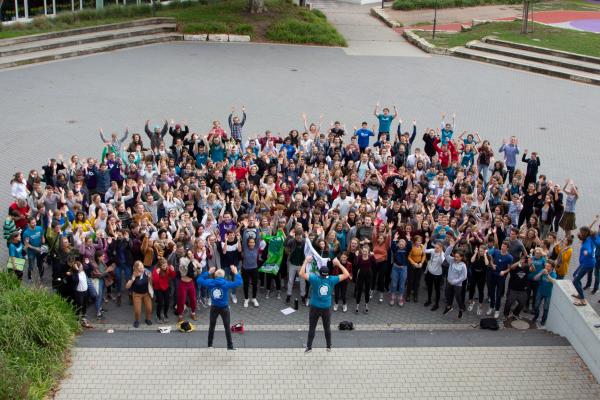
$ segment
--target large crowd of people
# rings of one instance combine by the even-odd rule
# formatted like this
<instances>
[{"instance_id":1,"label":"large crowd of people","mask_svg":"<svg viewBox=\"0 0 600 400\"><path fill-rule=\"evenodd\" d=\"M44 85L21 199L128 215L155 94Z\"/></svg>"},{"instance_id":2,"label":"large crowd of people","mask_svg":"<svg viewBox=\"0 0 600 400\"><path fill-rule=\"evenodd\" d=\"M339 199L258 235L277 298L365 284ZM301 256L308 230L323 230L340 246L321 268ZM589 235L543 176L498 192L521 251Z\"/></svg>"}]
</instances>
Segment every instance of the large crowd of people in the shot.
<instances>
[{"instance_id":1,"label":"large crowd of people","mask_svg":"<svg viewBox=\"0 0 600 400\"><path fill-rule=\"evenodd\" d=\"M401 307L407 302L421 303L433 312L448 314L456 307L458 319L467 311L496 318L530 312L534 321L545 324L554 280L567 276L575 238L582 242L574 283L578 293L575 305L586 304L584 288L598 291L600 260L593 224L577 228L575 212L580 190L571 179L560 185L542 173L541 155L521 148L515 135L494 146L476 132L457 132L456 120L442 114L440 127L426 128L417 140L417 121L407 124L399 119L396 107L379 109L376 105L372 128L366 121L350 130L337 121L325 127L321 119L312 123L303 115L303 128L278 136L269 131L259 135L247 135L245 107L238 116L232 108L227 127L214 120L207 132L199 125L193 133L186 123L168 122L153 126L147 120L143 133L106 134L100 129L99 158L72 155L66 160L60 155L38 169L15 174L11 182L12 202L3 227L9 253L8 268L25 281L51 274L52 289L74 303L83 326L89 327L87 307L94 307L96 319L103 319L107 303L133 305L133 325L168 322L170 318L197 320L198 307L219 305L210 314L211 325L219 314L228 324L228 295L235 304L242 285L244 307L260 307L259 298L291 304L299 298L303 307L311 305L310 287L327 275L344 277L331 284L333 312L347 312L350 297L356 313L368 313L371 301ZM329 316L329 301L320 301L310 319ZM426 285L426 299L419 296L421 285Z\"/></svg>"}]
</instances>

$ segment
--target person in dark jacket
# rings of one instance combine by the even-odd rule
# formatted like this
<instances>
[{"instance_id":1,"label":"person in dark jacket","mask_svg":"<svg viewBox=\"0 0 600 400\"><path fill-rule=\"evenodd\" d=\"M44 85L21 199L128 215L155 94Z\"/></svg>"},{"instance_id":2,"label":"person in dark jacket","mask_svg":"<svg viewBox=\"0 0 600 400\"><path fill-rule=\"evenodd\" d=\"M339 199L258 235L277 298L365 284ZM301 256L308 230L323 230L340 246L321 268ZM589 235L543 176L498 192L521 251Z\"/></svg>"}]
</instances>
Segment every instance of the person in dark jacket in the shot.
<instances>
[{"instance_id":1,"label":"person in dark jacket","mask_svg":"<svg viewBox=\"0 0 600 400\"><path fill-rule=\"evenodd\" d=\"M145 131L151 142L151 149L154 151L158 150L160 144L163 140L168 131L168 121L165 120L164 127L163 125L162 131L159 125L154 126L153 132L152 130L151 132L148 125L150 120L147 120L145 126Z\"/></svg>"},{"instance_id":2,"label":"person in dark jacket","mask_svg":"<svg viewBox=\"0 0 600 400\"><path fill-rule=\"evenodd\" d=\"M520 318L520 313L527 303L527 291L528 279L529 265L527 261L527 256L525 253L519 261L511 265L509 269L510 273L510 277L508 287L508 291L503 314L508 319L512 306L516 303L513 311L513 315L516 319Z\"/></svg>"},{"instance_id":3,"label":"person in dark jacket","mask_svg":"<svg viewBox=\"0 0 600 400\"><path fill-rule=\"evenodd\" d=\"M532 152L530 158L527 158L528 149L525 149L522 158L523 162L527 163L526 173L523 187L527 187L529 183L536 183L538 170L541 164L538 156L536 152Z\"/></svg>"},{"instance_id":4,"label":"person in dark jacket","mask_svg":"<svg viewBox=\"0 0 600 400\"><path fill-rule=\"evenodd\" d=\"M189 133L189 129L186 123L184 121L184 128L183 130L180 124L175 124L174 129L173 127L169 127L169 133L171 137L172 135L172 146L174 146L177 140L177 139L181 139L182 142L185 142L185 138ZM171 124L175 123L172 119Z\"/></svg>"},{"instance_id":5,"label":"person in dark jacket","mask_svg":"<svg viewBox=\"0 0 600 400\"><path fill-rule=\"evenodd\" d=\"M121 306L121 294L123 283L123 275L124 273L126 278L131 277L133 272L132 269L133 262L132 249L132 245L130 240L128 231L122 230L117 232L117 238L109 241L108 252L110 259L114 261L116 265L115 272L115 287L117 294L117 306Z\"/></svg>"}]
</instances>

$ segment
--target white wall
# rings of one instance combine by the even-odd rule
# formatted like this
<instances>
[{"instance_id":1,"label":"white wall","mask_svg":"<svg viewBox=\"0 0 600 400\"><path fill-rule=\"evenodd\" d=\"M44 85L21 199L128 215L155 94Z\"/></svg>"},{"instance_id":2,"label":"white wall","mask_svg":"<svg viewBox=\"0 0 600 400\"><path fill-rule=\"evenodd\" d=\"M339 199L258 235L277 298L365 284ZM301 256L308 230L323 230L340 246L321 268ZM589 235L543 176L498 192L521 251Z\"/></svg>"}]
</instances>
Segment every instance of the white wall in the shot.
<instances>
[{"instance_id":1,"label":"white wall","mask_svg":"<svg viewBox=\"0 0 600 400\"><path fill-rule=\"evenodd\" d=\"M545 328L550 331L559 334L568 339L595 377L600 383L600 328L594 328L594 324L600 324L600 317L590 305L579 307L573 305L574 298L570 295L576 294L576 291L570 280L560 280L554 285L548 317Z\"/></svg>"}]
</instances>

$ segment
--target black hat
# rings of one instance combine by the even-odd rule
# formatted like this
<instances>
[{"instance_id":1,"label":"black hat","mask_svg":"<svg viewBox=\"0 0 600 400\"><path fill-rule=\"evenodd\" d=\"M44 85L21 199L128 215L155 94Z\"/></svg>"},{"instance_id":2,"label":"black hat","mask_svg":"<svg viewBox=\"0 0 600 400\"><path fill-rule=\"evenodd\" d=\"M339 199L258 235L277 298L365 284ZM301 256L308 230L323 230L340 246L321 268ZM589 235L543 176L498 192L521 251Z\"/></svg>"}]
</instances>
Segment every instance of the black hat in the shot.
<instances>
[{"instance_id":1,"label":"black hat","mask_svg":"<svg viewBox=\"0 0 600 400\"><path fill-rule=\"evenodd\" d=\"M319 272L322 277L327 277L329 274L329 270L327 266L322 266L321 268L320 266Z\"/></svg>"}]
</instances>

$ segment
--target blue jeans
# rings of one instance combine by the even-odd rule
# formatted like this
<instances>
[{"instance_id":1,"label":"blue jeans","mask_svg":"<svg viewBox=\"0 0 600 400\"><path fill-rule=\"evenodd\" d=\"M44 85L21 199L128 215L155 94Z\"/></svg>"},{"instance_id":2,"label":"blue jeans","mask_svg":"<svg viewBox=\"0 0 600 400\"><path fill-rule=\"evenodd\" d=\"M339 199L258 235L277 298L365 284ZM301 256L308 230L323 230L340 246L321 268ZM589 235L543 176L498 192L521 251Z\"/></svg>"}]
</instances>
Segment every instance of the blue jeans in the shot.
<instances>
[{"instance_id":1,"label":"blue jeans","mask_svg":"<svg viewBox=\"0 0 600 400\"><path fill-rule=\"evenodd\" d=\"M31 279L34 265L37 261L37 267L40 278L40 280L43 276L44 272L44 256L38 253L28 251L27 253L28 267L28 279Z\"/></svg>"},{"instance_id":2,"label":"blue jeans","mask_svg":"<svg viewBox=\"0 0 600 400\"><path fill-rule=\"evenodd\" d=\"M407 267L403 266L401 267L395 264L394 263L391 273L391 277L390 294L394 295L395 293L399 296L403 296L404 294L407 275Z\"/></svg>"},{"instance_id":3,"label":"blue jeans","mask_svg":"<svg viewBox=\"0 0 600 400\"><path fill-rule=\"evenodd\" d=\"M596 263L594 268L589 270L587 274L587 282L585 286L586 287L591 287L592 285L592 280L593 282L593 290L594 290L598 291L600 282L599 283L600 277L600 258L596 258Z\"/></svg>"},{"instance_id":4,"label":"blue jeans","mask_svg":"<svg viewBox=\"0 0 600 400\"><path fill-rule=\"evenodd\" d=\"M590 266L579 266L574 273L573 278L573 284L575 288L576 289L580 299L584 300L584 293L581 281L590 271L593 271L594 267Z\"/></svg>"},{"instance_id":5,"label":"blue jeans","mask_svg":"<svg viewBox=\"0 0 600 400\"><path fill-rule=\"evenodd\" d=\"M535 299L534 310L534 316L533 320L536 321L539 316L539 309L542 302L544 302L541 323L543 325L545 324L548 316L548 312L550 304L550 300L551 296L544 296L538 291Z\"/></svg>"},{"instance_id":6,"label":"blue jeans","mask_svg":"<svg viewBox=\"0 0 600 400\"><path fill-rule=\"evenodd\" d=\"M98 279L94 279L91 281L97 281L98 283L98 289L96 295L95 302L95 306L96 314L99 314L102 308L103 301L104 297L105 285L104 280L105 279L102 278Z\"/></svg>"},{"instance_id":7,"label":"blue jeans","mask_svg":"<svg viewBox=\"0 0 600 400\"><path fill-rule=\"evenodd\" d=\"M131 277L133 272L132 267L126 264L117 263L115 270L115 288L117 292L117 295L121 296L121 292L123 288L123 282L125 282ZM125 275L125 279L121 276L124 274Z\"/></svg>"}]
</instances>

